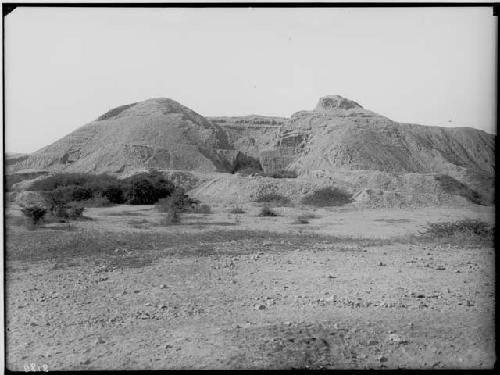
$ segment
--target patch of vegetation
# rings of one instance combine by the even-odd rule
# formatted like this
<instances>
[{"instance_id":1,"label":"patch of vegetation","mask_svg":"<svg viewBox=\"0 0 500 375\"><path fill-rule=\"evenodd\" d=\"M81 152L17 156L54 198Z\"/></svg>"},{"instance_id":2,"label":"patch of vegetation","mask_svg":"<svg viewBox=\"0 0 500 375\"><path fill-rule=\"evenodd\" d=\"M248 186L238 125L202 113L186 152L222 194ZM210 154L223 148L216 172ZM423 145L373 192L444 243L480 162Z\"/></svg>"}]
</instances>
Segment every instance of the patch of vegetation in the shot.
<instances>
[{"instance_id":1,"label":"patch of vegetation","mask_svg":"<svg viewBox=\"0 0 500 375\"><path fill-rule=\"evenodd\" d=\"M237 206L230 209L229 213L236 214L242 214L246 212L247 211L244 211L241 207Z\"/></svg>"},{"instance_id":2,"label":"patch of vegetation","mask_svg":"<svg viewBox=\"0 0 500 375\"><path fill-rule=\"evenodd\" d=\"M290 199L280 194L276 193L267 193L259 195L256 197L255 202L264 203L271 203L278 206L286 206L291 204L291 203Z\"/></svg>"},{"instance_id":3,"label":"patch of vegetation","mask_svg":"<svg viewBox=\"0 0 500 375\"><path fill-rule=\"evenodd\" d=\"M299 215L296 219L294 223L297 224L309 224L309 220L319 217L317 215L311 214L302 214L304 215Z\"/></svg>"},{"instance_id":4,"label":"patch of vegetation","mask_svg":"<svg viewBox=\"0 0 500 375\"><path fill-rule=\"evenodd\" d=\"M42 222L47 212L45 208L37 206L30 206L28 207L22 207L21 210L22 214L26 217L28 229L33 229Z\"/></svg>"},{"instance_id":5,"label":"patch of vegetation","mask_svg":"<svg viewBox=\"0 0 500 375\"><path fill-rule=\"evenodd\" d=\"M352 202L352 196L348 193L335 187L327 187L315 191L302 199L303 204L315 206L319 207L332 206L339 206L347 204Z\"/></svg>"},{"instance_id":6,"label":"patch of vegetation","mask_svg":"<svg viewBox=\"0 0 500 375\"><path fill-rule=\"evenodd\" d=\"M57 195L57 200L67 202L75 201L82 202L87 202L83 205L92 206L106 203L105 199L112 204L121 204L125 203L135 205L143 205L154 204L160 199L170 196L176 189L175 185L158 171L151 171L138 174L122 180L110 175L103 174L97 175L78 173L60 173L34 182L32 189L46 192L46 196L50 201Z\"/></svg>"},{"instance_id":7,"label":"patch of vegetation","mask_svg":"<svg viewBox=\"0 0 500 375\"><path fill-rule=\"evenodd\" d=\"M266 176L274 178L296 178L299 176L298 175L295 171L285 170L279 170L271 173L267 173Z\"/></svg>"},{"instance_id":8,"label":"patch of vegetation","mask_svg":"<svg viewBox=\"0 0 500 375\"><path fill-rule=\"evenodd\" d=\"M168 197L176 190L174 184L163 176L160 172L153 171L151 172L146 172L135 175L123 180L124 188L124 195L128 204L136 205L155 204L160 199Z\"/></svg>"},{"instance_id":9,"label":"patch of vegetation","mask_svg":"<svg viewBox=\"0 0 500 375\"><path fill-rule=\"evenodd\" d=\"M424 231L419 232L419 238L429 241L436 241L459 245L470 244L493 244L494 238L495 227L491 226L487 223L479 220L467 219L452 222L430 223Z\"/></svg>"},{"instance_id":10,"label":"patch of vegetation","mask_svg":"<svg viewBox=\"0 0 500 375\"><path fill-rule=\"evenodd\" d=\"M280 215L274 211L268 206L267 205L262 207L260 212L258 216L265 217L275 217Z\"/></svg>"},{"instance_id":11,"label":"patch of vegetation","mask_svg":"<svg viewBox=\"0 0 500 375\"><path fill-rule=\"evenodd\" d=\"M471 202L480 205L485 205L484 198L480 194L463 183L459 181L454 178L447 175L442 174L434 177L439 183L442 189L447 193L451 195L456 195L461 196L465 198Z\"/></svg>"}]
</instances>

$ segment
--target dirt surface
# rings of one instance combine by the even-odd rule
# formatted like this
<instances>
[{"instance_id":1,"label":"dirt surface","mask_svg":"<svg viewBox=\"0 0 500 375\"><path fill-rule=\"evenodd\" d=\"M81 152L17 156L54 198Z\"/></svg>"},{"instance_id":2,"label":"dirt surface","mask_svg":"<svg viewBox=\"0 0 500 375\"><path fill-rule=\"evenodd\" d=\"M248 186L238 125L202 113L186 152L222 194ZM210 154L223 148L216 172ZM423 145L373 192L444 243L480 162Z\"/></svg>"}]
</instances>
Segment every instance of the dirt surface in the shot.
<instances>
[{"instance_id":1,"label":"dirt surface","mask_svg":"<svg viewBox=\"0 0 500 375\"><path fill-rule=\"evenodd\" d=\"M416 233L427 222L450 221L465 217L493 221L493 208L472 206L468 209L364 210L318 209L309 224L291 224L301 208L283 208L278 218L258 218L258 206L244 206L245 214L228 214L229 207L216 206L212 215L185 214L180 225L166 227L154 225L161 218L149 205L89 209L86 214L90 219L70 224L48 224L33 232L13 223L18 211L14 208L8 212L6 294L7 368L21 371L29 364L47 365L49 370L88 369L228 369L321 368L346 369L385 368L492 368L495 361L494 310L494 249L489 246L461 246L395 239Z\"/></svg>"}]
</instances>

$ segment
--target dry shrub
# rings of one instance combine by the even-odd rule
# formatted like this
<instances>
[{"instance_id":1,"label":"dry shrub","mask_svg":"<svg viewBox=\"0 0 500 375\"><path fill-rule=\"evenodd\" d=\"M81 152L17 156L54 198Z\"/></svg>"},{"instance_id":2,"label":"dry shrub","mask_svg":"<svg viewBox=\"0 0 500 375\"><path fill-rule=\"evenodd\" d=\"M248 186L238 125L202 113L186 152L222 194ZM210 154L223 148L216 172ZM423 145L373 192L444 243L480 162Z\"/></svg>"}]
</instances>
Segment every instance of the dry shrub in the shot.
<instances>
[{"instance_id":1,"label":"dry shrub","mask_svg":"<svg viewBox=\"0 0 500 375\"><path fill-rule=\"evenodd\" d=\"M347 204L352 202L352 196L348 193L335 187L327 187L315 191L302 199L303 204L315 206L319 207L328 206L338 206Z\"/></svg>"},{"instance_id":2,"label":"dry shrub","mask_svg":"<svg viewBox=\"0 0 500 375\"><path fill-rule=\"evenodd\" d=\"M312 214L302 214L304 215L299 215L296 219L294 223L297 224L309 224L309 220L312 219L316 218L319 216Z\"/></svg>"},{"instance_id":3,"label":"dry shrub","mask_svg":"<svg viewBox=\"0 0 500 375\"><path fill-rule=\"evenodd\" d=\"M35 229L43 220L47 212L45 208L37 206L30 206L28 207L23 207L22 206L21 211L26 218L26 224L29 230L30 229Z\"/></svg>"},{"instance_id":4,"label":"dry shrub","mask_svg":"<svg viewBox=\"0 0 500 375\"><path fill-rule=\"evenodd\" d=\"M259 215L259 216L264 217L275 217L280 215L274 211L268 206L267 205L262 207L260 212Z\"/></svg>"}]
</instances>

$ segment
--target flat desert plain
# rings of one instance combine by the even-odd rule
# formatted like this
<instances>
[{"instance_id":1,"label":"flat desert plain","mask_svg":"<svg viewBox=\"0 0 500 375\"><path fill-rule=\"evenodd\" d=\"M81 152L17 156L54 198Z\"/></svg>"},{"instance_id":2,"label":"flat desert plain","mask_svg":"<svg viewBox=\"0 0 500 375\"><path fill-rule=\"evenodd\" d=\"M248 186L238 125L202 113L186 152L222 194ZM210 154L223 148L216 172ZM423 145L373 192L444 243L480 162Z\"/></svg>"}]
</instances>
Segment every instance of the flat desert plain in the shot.
<instances>
[{"instance_id":1,"label":"flat desert plain","mask_svg":"<svg viewBox=\"0 0 500 375\"><path fill-rule=\"evenodd\" d=\"M280 216L260 217L258 204L241 205L240 213L230 213L233 207L222 204L211 204L211 214L182 213L180 224L166 226L161 224L161 214L152 206L120 206L86 209L84 218L69 224L49 223L30 231L23 225L18 206L10 206L6 212L6 366L11 370L23 370L32 364L51 370L126 369L259 369L321 368L342 369L387 368L492 368L495 362L494 309L494 245L465 236L433 237L418 235L431 222L451 222L465 218L482 220L494 224L494 208L474 205L456 208L386 209L279 207L274 209ZM298 215L310 215L298 222Z\"/></svg>"}]
</instances>

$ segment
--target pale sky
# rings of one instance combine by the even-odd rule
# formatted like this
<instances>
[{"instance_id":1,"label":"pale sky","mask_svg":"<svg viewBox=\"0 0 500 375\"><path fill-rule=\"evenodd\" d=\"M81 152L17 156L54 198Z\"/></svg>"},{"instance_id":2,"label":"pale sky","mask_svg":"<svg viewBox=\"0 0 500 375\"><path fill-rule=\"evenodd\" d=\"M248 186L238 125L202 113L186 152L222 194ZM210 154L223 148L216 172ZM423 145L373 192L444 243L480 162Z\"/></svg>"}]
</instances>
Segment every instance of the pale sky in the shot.
<instances>
[{"instance_id":1,"label":"pale sky","mask_svg":"<svg viewBox=\"0 0 500 375\"><path fill-rule=\"evenodd\" d=\"M332 94L342 95L396 121L445 126L470 126L496 134L496 48L497 18L492 16L492 8L414 8L232 9L19 8L5 18L5 70L6 152L32 152L55 141L114 107L155 97L171 98L205 116L254 114L288 116L300 110L312 110L320 96Z\"/></svg>"}]
</instances>

